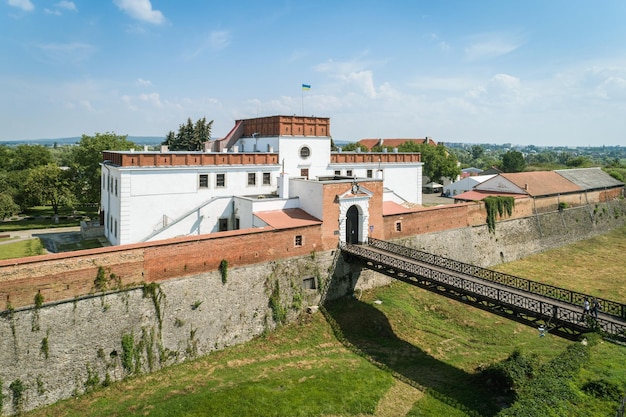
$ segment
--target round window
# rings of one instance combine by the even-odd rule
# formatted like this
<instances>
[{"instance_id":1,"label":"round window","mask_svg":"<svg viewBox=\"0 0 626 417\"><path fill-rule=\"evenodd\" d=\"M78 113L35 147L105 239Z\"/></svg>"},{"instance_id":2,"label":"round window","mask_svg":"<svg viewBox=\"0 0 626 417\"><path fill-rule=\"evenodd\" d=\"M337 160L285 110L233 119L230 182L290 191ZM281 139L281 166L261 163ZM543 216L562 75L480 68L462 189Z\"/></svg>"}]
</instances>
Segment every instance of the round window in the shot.
<instances>
[{"instance_id":1,"label":"round window","mask_svg":"<svg viewBox=\"0 0 626 417\"><path fill-rule=\"evenodd\" d=\"M300 157L304 159L308 158L309 157L311 152L309 147L308 146L304 146L300 148Z\"/></svg>"}]
</instances>

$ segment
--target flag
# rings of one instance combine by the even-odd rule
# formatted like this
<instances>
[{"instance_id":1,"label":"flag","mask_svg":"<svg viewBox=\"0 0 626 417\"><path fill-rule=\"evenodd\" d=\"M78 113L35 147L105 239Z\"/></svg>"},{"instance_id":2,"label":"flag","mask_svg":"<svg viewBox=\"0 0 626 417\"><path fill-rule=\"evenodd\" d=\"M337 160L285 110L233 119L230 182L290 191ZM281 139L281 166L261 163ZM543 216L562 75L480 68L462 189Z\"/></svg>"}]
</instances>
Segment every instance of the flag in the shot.
<instances>
[{"instance_id":1,"label":"flag","mask_svg":"<svg viewBox=\"0 0 626 417\"><path fill-rule=\"evenodd\" d=\"M311 86L307 84L302 84L302 90L310 90Z\"/></svg>"}]
</instances>

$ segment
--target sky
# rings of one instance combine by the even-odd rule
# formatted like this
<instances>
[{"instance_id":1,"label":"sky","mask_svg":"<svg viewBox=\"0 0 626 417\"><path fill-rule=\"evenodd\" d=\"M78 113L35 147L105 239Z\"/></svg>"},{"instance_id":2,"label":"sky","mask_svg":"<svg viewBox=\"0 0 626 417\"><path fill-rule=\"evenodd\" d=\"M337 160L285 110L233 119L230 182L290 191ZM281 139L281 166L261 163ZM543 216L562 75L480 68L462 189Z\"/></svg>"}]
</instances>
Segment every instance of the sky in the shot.
<instances>
[{"instance_id":1,"label":"sky","mask_svg":"<svg viewBox=\"0 0 626 417\"><path fill-rule=\"evenodd\" d=\"M430 138L440 142L484 143L547 146L626 146L626 0L525 0L437 1L407 0L226 1L180 0L0 0L0 140L58 138L110 132L125 136L164 136L191 118L213 120L212 138L223 138L239 119L279 115L305 115L331 118L331 136L338 141L357 141L364 138ZM303 92L302 84L312 86Z\"/></svg>"}]
</instances>

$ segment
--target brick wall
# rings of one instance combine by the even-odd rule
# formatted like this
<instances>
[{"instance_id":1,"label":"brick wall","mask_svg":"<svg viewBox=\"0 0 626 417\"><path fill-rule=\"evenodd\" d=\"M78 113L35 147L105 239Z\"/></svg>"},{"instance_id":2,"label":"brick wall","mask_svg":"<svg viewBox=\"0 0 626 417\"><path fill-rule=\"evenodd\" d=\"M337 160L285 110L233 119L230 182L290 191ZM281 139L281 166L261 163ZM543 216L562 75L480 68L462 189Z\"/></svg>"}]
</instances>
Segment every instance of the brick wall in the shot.
<instances>
[{"instance_id":1,"label":"brick wall","mask_svg":"<svg viewBox=\"0 0 626 417\"><path fill-rule=\"evenodd\" d=\"M227 260L230 266L235 267L306 255L316 250L322 250L320 225L283 230L272 230L247 232L241 231L232 231L192 238L187 237L165 240L157 242L113 247L0 261L0 312L9 303L14 308L33 305L36 292L41 292L46 302L65 300L96 292L95 281L100 267L104 268L110 288L116 287L118 278L121 286L138 285L143 282L156 282L204 272L217 270L222 260ZM295 235L302 236L302 246L295 246ZM110 279L112 273L116 279Z\"/></svg>"}]
</instances>

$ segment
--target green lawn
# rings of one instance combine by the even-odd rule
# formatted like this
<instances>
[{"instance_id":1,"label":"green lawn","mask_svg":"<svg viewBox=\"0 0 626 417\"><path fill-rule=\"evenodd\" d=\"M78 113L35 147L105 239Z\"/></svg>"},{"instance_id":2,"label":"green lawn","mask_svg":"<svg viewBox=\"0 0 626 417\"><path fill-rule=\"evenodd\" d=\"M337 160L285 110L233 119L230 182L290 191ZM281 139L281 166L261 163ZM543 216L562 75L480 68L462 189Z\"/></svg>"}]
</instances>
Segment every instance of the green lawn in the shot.
<instances>
[{"instance_id":1,"label":"green lawn","mask_svg":"<svg viewBox=\"0 0 626 417\"><path fill-rule=\"evenodd\" d=\"M54 212L51 207L44 206L30 208L15 218L2 221L0 221L0 232L4 232L64 227L79 226L81 221L85 218L97 219L98 214L98 207L83 207L74 209L68 208L61 208L59 211L59 219L57 223L53 218Z\"/></svg>"},{"instance_id":2,"label":"green lawn","mask_svg":"<svg viewBox=\"0 0 626 417\"><path fill-rule=\"evenodd\" d=\"M45 250L39 238L31 238L33 239L22 240L10 243L6 243L0 244L0 260L17 258L44 254Z\"/></svg>"}]
</instances>

